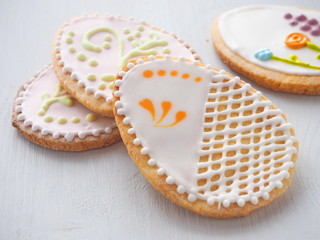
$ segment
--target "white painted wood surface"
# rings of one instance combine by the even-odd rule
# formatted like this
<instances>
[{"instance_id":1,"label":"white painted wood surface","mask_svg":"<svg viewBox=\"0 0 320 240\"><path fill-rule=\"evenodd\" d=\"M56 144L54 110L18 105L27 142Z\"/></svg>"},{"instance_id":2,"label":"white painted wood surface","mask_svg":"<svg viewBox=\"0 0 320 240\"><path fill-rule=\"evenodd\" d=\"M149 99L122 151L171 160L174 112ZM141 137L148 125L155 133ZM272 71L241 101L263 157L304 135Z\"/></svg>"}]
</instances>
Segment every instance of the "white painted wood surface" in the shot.
<instances>
[{"instance_id":1,"label":"white painted wood surface","mask_svg":"<svg viewBox=\"0 0 320 240\"><path fill-rule=\"evenodd\" d=\"M0 2L0 40L1 52L0 56L1 76L0 105L1 133L0 156L0 240L64 240L75 239L79 240L96 239L247 239L320 239L320 129L320 96L303 96L274 92L253 84L285 112L296 130L297 137L300 142L300 153L295 177L289 190L281 197L268 206L261 209L244 218L225 220L218 220L201 217L173 204L150 186L142 176L129 157L123 144L117 143L107 148L77 153L59 152L43 148L27 141L12 128L10 123L12 102L18 88L43 66L50 62L53 35L60 24L70 17L80 15L86 12L106 12L114 14L128 15L144 19L153 24L173 32L191 44L195 48L206 63L230 71L218 58L212 47L209 30L212 20L219 14L231 8L265 2L250 0L217 1L211 0L185 1L169 0L154 1L108 0L57 0L53 1L33 0L9 0ZM320 0L288 1L271 0L264 3L272 4L293 5L320 10Z\"/></svg>"}]
</instances>

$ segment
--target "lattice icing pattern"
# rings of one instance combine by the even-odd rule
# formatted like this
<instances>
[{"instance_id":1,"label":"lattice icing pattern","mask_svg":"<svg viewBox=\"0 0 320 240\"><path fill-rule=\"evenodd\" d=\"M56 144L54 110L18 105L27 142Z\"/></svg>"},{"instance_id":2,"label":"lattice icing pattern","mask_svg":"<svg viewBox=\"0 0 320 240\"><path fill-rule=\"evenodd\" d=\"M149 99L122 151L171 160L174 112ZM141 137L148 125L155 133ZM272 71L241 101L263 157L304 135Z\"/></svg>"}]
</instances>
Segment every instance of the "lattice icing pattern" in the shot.
<instances>
[{"instance_id":1,"label":"lattice icing pattern","mask_svg":"<svg viewBox=\"0 0 320 240\"><path fill-rule=\"evenodd\" d=\"M119 89L113 94L120 99L115 102L118 115L124 115L123 124L131 124L128 134L135 134L134 145L142 146L141 153L150 156L148 164L157 167L157 173L161 175L165 174L167 184L177 184L177 190L180 194L187 193L189 201L204 200L210 205L216 202L226 207L235 202L241 207L248 201L256 205L260 198L268 199L271 191L275 188L283 188L283 179L291 177L288 170L294 166L292 158L296 151L294 145L295 139L291 132L291 126L284 118L281 111L275 107L258 92L251 88L249 84L243 82L237 77L232 78L222 71L218 72L209 66L200 65L196 62L188 62L183 59L173 60L168 57L161 59L150 58L146 61L139 59L136 64L129 63L127 72L122 71L118 74L123 78L116 80L115 84Z\"/></svg>"}]
</instances>

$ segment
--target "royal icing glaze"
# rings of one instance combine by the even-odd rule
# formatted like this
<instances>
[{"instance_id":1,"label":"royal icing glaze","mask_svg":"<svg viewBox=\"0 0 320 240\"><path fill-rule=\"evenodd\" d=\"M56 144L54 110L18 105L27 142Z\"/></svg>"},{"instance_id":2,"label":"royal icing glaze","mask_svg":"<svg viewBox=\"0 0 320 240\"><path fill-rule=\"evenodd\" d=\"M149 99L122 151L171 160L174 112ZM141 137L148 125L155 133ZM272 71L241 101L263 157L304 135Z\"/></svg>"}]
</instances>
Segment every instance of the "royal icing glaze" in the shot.
<instances>
[{"instance_id":1,"label":"royal icing glaze","mask_svg":"<svg viewBox=\"0 0 320 240\"><path fill-rule=\"evenodd\" d=\"M93 113L70 96L61 86L54 72L53 68L50 64L41 71L32 79L30 83L24 86L24 91L20 93L16 101L17 105L15 110L18 114L18 120L23 121L25 126L31 126L32 131L39 131L43 135L51 134L56 139L63 136L67 141L72 141L74 137L84 138L85 136L90 135L98 136L102 133L110 133L116 126L115 122L113 118L104 117Z\"/></svg>"},{"instance_id":2,"label":"royal icing glaze","mask_svg":"<svg viewBox=\"0 0 320 240\"><path fill-rule=\"evenodd\" d=\"M316 49L320 49L318 45L320 40L320 26L316 19L320 19L320 12L309 11L294 7L270 6L252 6L232 10L222 15L218 22L218 26L221 36L225 43L230 49L249 61L266 68L290 74L307 75L316 75L320 74L320 63ZM307 36L309 44L305 44L304 47L294 49L290 47L285 43L289 36L294 33L302 33Z\"/></svg>"},{"instance_id":3,"label":"royal icing glaze","mask_svg":"<svg viewBox=\"0 0 320 240\"><path fill-rule=\"evenodd\" d=\"M290 177L289 169L293 167L292 155L296 153L296 149L293 145L295 140L290 131L290 124L283 118L281 110L272 108L272 103L262 97L260 92L254 91L248 83L241 82L238 77L232 78L223 71L218 72L209 67L199 66L195 63L167 58L163 59L155 59L151 56L149 61L138 60L137 65L129 63L127 67L131 70L121 73L122 79L115 80L115 85L120 88L113 95L120 98L115 103L117 114L124 115L123 123L132 125L127 133L136 135L133 144L142 146L141 153L148 154L151 159L147 162L151 166L156 166L158 175L167 174L166 183L177 185L177 190L180 194L187 193L190 202L200 199L205 200L210 205L217 203L227 207L232 203L237 203L241 208L248 201L254 204L258 204L259 198L268 199L271 191L275 188L283 188L282 180Z\"/></svg>"},{"instance_id":4,"label":"royal icing glaze","mask_svg":"<svg viewBox=\"0 0 320 240\"><path fill-rule=\"evenodd\" d=\"M78 81L78 85L84 87L87 92L93 92L96 98L103 97L110 103L112 98L113 80L115 75L128 60L132 58L144 55L169 54L176 57L183 56L192 59L198 58L192 49L183 41L171 34L147 24L143 21L118 16L102 15L96 15L89 15L73 19L66 23L61 31L56 43L57 58L59 59L59 64L63 66L63 72L71 72L71 77Z\"/></svg>"}]
</instances>

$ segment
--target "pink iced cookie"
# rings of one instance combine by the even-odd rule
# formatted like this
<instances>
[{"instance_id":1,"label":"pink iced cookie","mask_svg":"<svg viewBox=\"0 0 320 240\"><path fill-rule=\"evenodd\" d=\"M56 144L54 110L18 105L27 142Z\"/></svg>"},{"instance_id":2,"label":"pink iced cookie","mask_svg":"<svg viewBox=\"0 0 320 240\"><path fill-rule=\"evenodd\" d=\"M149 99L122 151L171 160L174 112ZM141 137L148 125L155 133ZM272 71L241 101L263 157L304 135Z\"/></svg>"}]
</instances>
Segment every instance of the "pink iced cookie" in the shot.
<instances>
[{"instance_id":1,"label":"pink iced cookie","mask_svg":"<svg viewBox=\"0 0 320 240\"><path fill-rule=\"evenodd\" d=\"M14 103L13 116L12 124L19 130L21 134L31 141L44 146L57 150L78 151L105 146L114 143L120 139L119 132L113 119L93 113L78 102L63 89L57 78L51 65L49 65L37 74L19 90L17 97Z\"/></svg>"},{"instance_id":2,"label":"pink iced cookie","mask_svg":"<svg viewBox=\"0 0 320 240\"><path fill-rule=\"evenodd\" d=\"M174 35L158 28L152 26L142 21L125 17L95 14L97 15L88 15L72 19L66 22L59 30L56 37L53 55L53 65L60 81L67 91L88 108L105 116L113 116L111 100L112 100L112 92L115 76L119 71L130 59L144 55L164 55L168 54L174 57L184 57L194 60L199 58L195 53L184 41L179 39Z\"/></svg>"}]
</instances>

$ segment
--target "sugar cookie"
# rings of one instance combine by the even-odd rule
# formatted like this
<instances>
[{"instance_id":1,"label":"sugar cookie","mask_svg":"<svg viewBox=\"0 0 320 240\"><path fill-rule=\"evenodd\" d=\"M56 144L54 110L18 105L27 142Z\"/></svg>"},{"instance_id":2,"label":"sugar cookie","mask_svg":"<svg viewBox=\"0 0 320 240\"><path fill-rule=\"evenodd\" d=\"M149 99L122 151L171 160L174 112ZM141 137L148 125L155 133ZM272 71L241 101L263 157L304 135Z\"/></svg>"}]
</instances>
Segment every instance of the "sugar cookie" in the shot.
<instances>
[{"instance_id":1,"label":"sugar cookie","mask_svg":"<svg viewBox=\"0 0 320 240\"><path fill-rule=\"evenodd\" d=\"M78 151L106 146L120 140L120 135L113 118L104 117L94 113L83 106L68 94L61 86L55 74L52 66L48 65L23 86L20 89L14 104L12 124L17 128L22 135L31 141L46 147L58 150L74 151Z\"/></svg>"},{"instance_id":2,"label":"sugar cookie","mask_svg":"<svg viewBox=\"0 0 320 240\"><path fill-rule=\"evenodd\" d=\"M96 15L88 15L72 19L66 22L60 29L57 34L54 42L53 63L56 73L65 89L81 103L93 111L106 116L113 116L111 101L114 78L119 70L129 59L144 55L161 55L169 54L176 57L183 56L192 59L197 59L199 58L191 48L183 40L179 39L173 34L152 26L144 22L131 18L98 14Z\"/></svg>"},{"instance_id":3,"label":"sugar cookie","mask_svg":"<svg viewBox=\"0 0 320 240\"><path fill-rule=\"evenodd\" d=\"M273 6L251 6L232 10L223 14L213 23L212 30L212 36L215 48L223 61L233 69L261 85L277 91L289 92L303 94L320 94L320 26L319 22L320 18L320 12L293 7Z\"/></svg>"},{"instance_id":4,"label":"sugar cookie","mask_svg":"<svg viewBox=\"0 0 320 240\"><path fill-rule=\"evenodd\" d=\"M227 218L247 215L252 211L266 205L285 192L291 181L297 156L298 144L294 136L294 132L283 113L259 92L237 77L202 64L185 60L150 56L132 60L123 70L116 79L114 93L115 119L123 140L134 162L153 187L175 203L202 215L218 218Z\"/></svg>"}]
</instances>

